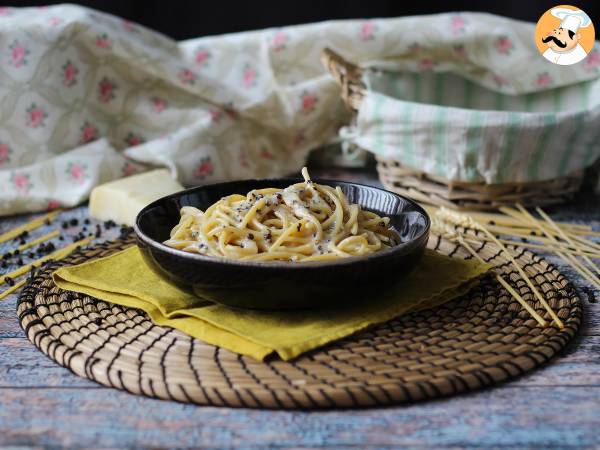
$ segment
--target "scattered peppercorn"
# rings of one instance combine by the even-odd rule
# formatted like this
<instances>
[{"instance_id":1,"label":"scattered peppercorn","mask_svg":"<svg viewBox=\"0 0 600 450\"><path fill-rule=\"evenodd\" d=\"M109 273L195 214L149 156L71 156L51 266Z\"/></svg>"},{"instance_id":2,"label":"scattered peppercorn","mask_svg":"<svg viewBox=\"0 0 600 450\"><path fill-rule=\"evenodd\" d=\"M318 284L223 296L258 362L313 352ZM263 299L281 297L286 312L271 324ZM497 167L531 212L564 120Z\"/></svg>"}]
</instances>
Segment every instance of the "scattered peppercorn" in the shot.
<instances>
[{"instance_id":1,"label":"scattered peppercorn","mask_svg":"<svg viewBox=\"0 0 600 450\"><path fill-rule=\"evenodd\" d=\"M20 245L23 245L27 242L23 239L22 239L19 241Z\"/></svg>"},{"instance_id":2,"label":"scattered peppercorn","mask_svg":"<svg viewBox=\"0 0 600 450\"><path fill-rule=\"evenodd\" d=\"M87 232L87 227L84 226L82 229L83 232Z\"/></svg>"},{"instance_id":3,"label":"scattered peppercorn","mask_svg":"<svg viewBox=\"0 0 600 450\"><path fill-rule=\"evenodd\" d=\"M59 235L59 240L62 241L64 241L64 237L61 235L60 237Z\"/></svg>"},{"instance_id":4,"label":"scattered peppercorn","mask_svg":"<svg viewBox=\"0 0 600 450\"><path fill-rule=\"evenodd\" d=\"M18 255L20 254L20 250L19 249L15 249L13 253L14 255Z\"/></svg>"},{"instance_id":5,"label":"scattered peppercorn","mask_svg":"<svg viewBox=\"0 0 600 450\"><path fill-rule=\"evenodd\" d=\"M102 323L102 318L98 317L100 318L96 318L94 322L97 325L101 325Z\"/></svg>"},{"instance_id":6,"label":"scattered peppercorn","mask_svg":"<svg viewBox=\"0 0 600 450\"><path fill-rule=\"evenodd\" d=\"M24 265L23 264L23 260L24 259L20 258L17 260L17 264L20 266Z\"/></svg>"},{"instance_id":7,"label":"scattered peppercorn","mask_svg":"<svg viewBox=\"0 0 600 450\"><path fill-rule=\"evenodd\" d=\"M491 220L488 222L488 224L493 226L496 225L495 221Z\"/></svg>"},{"instance_id":8,"label":"scattered peppercorn","mask_svg":"<svg viewBox=\"0 0 600 450\"><path fill-rule=\"evenodd\" d=\"M6 261L2 261L0 264L0 267L5 268L7 268L8 265Z\"/></svg>"},{"instance_id":9,"label":"scattered peppercorn","mask_svg":"<svg viewBox=\"0 0 600 450\"><path fill-rule=\"evenodd\" d=\"M89 225L90 224L90 220L86 218L84 221L85 226L86 225Z\"/></svg>"},{"instance_id":10,"label":"scattered peppercorn","mask_svg":"<svg viewBox=\"0 0 600 450\"><path fill-rule=\"evenodd\" d=\"M67 229L69 226L68 222L66 221L62 222L62 225L61 225L63 229Z\"/></svg>"},{"instance_id":11,"label":"scattered peppercorn","mask_svg":"<svg viewBox=\"0 0 600 450\"><path fill-rule=\"evenodd\" d=\"M32 259L35 258L35 254L32 252L31 251L28 255L28 257Z\"/></svg>"},{"instance_id":12,"label":"scattered peppercorn","mask_svg":"<svg viewBox=\"0 0 600 450\"><path fill-rule=\"evenodd\" d=\"M252 240L254 239L254 235L251 233L249 233L248 236L249 239Z\"/></svg>"},{"instance_id":13,"label":"scattered peppercorn","mask_svg":"<svg viewBox=\"0 0 600 450\"><path fill-rule=\"evenodd\" d=\"M48 219L47 218L44 222L45 225L48 226L51 224L50 220Z\"/></svg>"},{"instance_id":14,"label":"scattered peppercorn","mask_svg":"<svg viewBox=\"0 0 600 450\"><path fill-rule=\"evenodd\" d=\"M6 282L9 286L14 286L15 283L13 279L9 277L6 277L4 278Z\"/></svg>"},{"instance_id":15,"label":"scattered peppercorn","mask_svg":"<svg viewBox=\"0 0 600 450\"><path fill-rule=\"evenodd\" d=\"M70 223L71 226L75 226L78 225L79 222L78 219L74 218L72 218L69 223Z\"/></svg>"}]
</instances>

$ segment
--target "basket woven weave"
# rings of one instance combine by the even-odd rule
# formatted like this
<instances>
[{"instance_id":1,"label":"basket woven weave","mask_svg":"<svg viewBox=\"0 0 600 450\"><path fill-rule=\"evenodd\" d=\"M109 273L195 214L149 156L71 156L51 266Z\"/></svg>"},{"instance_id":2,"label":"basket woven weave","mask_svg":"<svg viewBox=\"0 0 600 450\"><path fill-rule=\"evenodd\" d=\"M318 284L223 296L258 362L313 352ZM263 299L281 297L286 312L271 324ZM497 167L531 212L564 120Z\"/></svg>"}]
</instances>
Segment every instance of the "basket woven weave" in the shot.
<instances>
[{"instance_id":1,"label":"basket woven weave","mask_svg":"<svg viewBox=\"0 0 600 450\"><path fill-rule=\"evenodd\" d=\"M387 189L429 204L463 210L490 210L505 206L512 206L517 201L526 206L541 206L562 203L571 198L580 189L584 175L583 171L568 176L546 181L519 183L489 184L481 182L474 183L453 181L406 166L399 161L377 156L377 169L382 183ZM327 48L322 51L322 62L341 87L341 98L352 111L358 111L367 89L362 81L362 70L333 51Z\"/></svg>"},{"instance_id":2,"label":"basket woven weave","mask_svg":"<svg viewBox=\"0 0 600 450\"><path fill-rule=\"evenodd\" d=\"M75 264L112 253L132 244L133 239L125 239L79 251L64 260L49 264L37 273L23 290L17 306L19 320L28 338L52 359L82 377L135 394L206 405L261 408L306 409L389 405L451 395L481 388L518 376L549 360L571 340L579 328L581 317L580 303L569 282L545 260L514 246L515 255L565 323L563 331L553 327L542 329L492 277L484 277L468 295L437 308L408 315L314 351L287 363L277 359L261 362L204 343L175 330L154 325L143 312L114 305L83 295L59 289L52 281L51 273L62 265ZM542 316L548 319L544 309L533 297L530 290L492 244L483 244L478 250L480 255L500 267L518 290ZM456 257L471 257L460 248L440 237L432 237L429 246Z\"/></svg>"}]
</instances>

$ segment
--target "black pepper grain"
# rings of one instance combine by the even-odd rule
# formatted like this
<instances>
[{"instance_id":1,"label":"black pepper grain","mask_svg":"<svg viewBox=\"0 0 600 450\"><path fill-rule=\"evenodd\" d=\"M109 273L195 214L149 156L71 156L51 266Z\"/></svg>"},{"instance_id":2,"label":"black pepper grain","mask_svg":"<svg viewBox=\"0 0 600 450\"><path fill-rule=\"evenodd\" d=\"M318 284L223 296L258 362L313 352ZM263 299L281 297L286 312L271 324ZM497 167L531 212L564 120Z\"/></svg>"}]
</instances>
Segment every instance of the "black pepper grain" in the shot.
<instances>
[{"instance_id":1,"label":"black pepper grain","mask_svg":"<svg viewBox=\"0 0 600 450\"><path fill-rule=\"evenodd\" d=\"M48 226L51 224L50 220L48 219L47 218L44 222L45 225Z\"/></svg>"},{"instance_id":2,"label":"black pepper grain","mask_svg":"<svg viewBox=\"0 0 600 450\"><path fill-rule=\"evenodd\" d=\"M63 229L67 229L69 226L68 222L65 221L61 223L63 224L61 225Z\"/></svg>"},{"instance_id":3,"label":"black pepper grain","mask_svg":"<svg viewBox=\"0 0 600 450\"><path fill-rule=\"evenodd\" d=\"M84 221L85 226L86 225L89 225L90 224L90 220L86 218Z\"/></svg>"},{"instance_id":4,"label":"black pepper grain","mask_svg":"<svg viewBox=\"0 0 600 450\"><path fill-rule=\"evenodd\" d=\"M74 218L72 218L69 223L70 223L71 226L75 226L78 225L79 222L78 219Z\"/></svg>"},{"instance_id":5,"label":"black pepper grain","mask_svg":"<svg viewBox=\"0 0 600 450\"><path fill-rule=\"evenodd\" d=\"M20 250L19 249L15 249L13 253L14 255L18 255L20 254Z\"/></svg>"},{"instance_id":6,"label":"black pepper grain","mask_svg":"<svg viewBox=\"0 0 600 450\"><path fill-rule=\"evenodd\" d=\"M24 259L20 258L17 260L17 264L20 266L24 265L23 264L23 260Z\"/></svg>"},{"instance_id":7,"label":"black pepper grain","mask_svg":"<svg viewBox=\"0 0 600 450\"><path fill-rule=\"evenodd\" d=\"M14 286L15 283L13 279L9 277L6 277L4 278L6 282L9 286Z\"/></svg>"},{"instance_id":8,"label":"black pepper grain","mask_svg":"<svg viewBox=\"0 0 600 450\"><path fill-rule=\"evenodd\" d=\"M98 317L100 318L96 318L94 321L95 324L97 325L101 325L102 323L102 318Z\"/></svg>"},{"instance_id":9,"label":"black pepper grain","mask_svg":"<svg viewBox=\"0 0 600 450\"><path fill-rule=\"evenodd\" d=\"M249 233L248 236L249 239L252 240L254 239L254 235L251 233Z\"/></svg>"},{"instance_id":10,"label":"black pepper grain","mask_svg":"<svg viewBox=\"0 0 600 450\"><path fill-rule=\"evenodd\" d=\"M62 241L64 241L64 237L61 235L60 237L59 235L59 240Z\"/></svg>"}]
</instances>

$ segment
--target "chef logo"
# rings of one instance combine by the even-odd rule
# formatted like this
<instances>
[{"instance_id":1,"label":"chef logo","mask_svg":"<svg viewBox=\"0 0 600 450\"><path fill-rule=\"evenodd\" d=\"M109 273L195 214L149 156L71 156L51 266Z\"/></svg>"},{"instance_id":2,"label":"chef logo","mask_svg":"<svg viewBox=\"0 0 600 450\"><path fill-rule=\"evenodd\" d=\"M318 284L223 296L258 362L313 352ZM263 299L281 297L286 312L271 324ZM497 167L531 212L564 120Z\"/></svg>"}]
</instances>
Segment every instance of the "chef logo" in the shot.
<instances>
[{"instance_id":1,"label":"chef logo","mask_svg":"<svg viewBox=\"0 0 600 450\"><path fill-rule=\"evenodd\" d=\"M591 50L594 44L595 34L594 27L589 16L579 8L568 5L560 5L545 12L537 23L535 40L538 49L547 60L557 65L570 65L575 64L583 60Z\"/></svg>"}]
</instances>

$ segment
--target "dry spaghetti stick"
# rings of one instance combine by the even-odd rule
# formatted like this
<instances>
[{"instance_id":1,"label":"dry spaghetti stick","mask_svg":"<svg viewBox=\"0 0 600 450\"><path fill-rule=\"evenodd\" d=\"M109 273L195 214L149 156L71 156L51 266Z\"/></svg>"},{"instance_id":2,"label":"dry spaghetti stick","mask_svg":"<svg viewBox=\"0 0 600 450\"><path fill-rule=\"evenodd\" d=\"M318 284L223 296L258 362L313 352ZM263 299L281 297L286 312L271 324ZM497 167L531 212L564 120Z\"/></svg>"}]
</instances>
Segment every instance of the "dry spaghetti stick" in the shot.
<instances>
[{"instance_id":1,"label":"dry spaghetti stick","mask_svg":"<svg viewBox=\"0 0 600 450\"><path fill-rule=\"evenodd\" d=\"M0 243L13 239L18 236L25 231L30 231L35 229L41 226L48 220L52 220L54 217L62 212L62 210L55 210L40 217L31 221L16 227L0 235Z\"/></svg>"},{"instance_id":2,"label":"dry spaghetti stick","mask_svg":"<svg viewBox=\"0 0 600 450\"><path fill-rule=\"evenodd\" d=\"M506 239L502 239L498 238L499 241L505 244L516 245L523 247L536 249L543 250L561 251L560 247L550 247L546 245L529 243L529 242L514 241ZM579 255L586 255L595 258L600 258L600 253L592 252L587 252L583 250L573 250L569 247L563 245L562 250L563 251L568 254ZM485 237L478 235L469 234L465 234L465 236L468 236L468 240L472 242L492 242L491 240Z\"/></svg>"},{"instance_id":3,"label":"dry spaghetti stick","mask_svg":"<svg viewBox=\"0 0 600 450\"><path fill-rule=\"evenodd\" d=\"M555 251L556 254L566 262L581 275L600 289L600 283L596 280L594 275L573 256L564 254L559 251ZM517 203L517 207L522 214L531 222L535 224L540 230L552 240L556 240L552 234L545 228L541 222L530 214L521 204Z\"/></svg>"},{"instance_id":4,"label":"dry spaghetti stick","mask_svg":"<svg viewBox=\"0 0 600 450\"><path fill-rule=\"evenodd\" d=\"M488 226L488 230L492 231L497 234L509 235L511 236L523 238L536 241L541 243L545 243L549 244L555 242L543 236L535 235L531 235L531 233L524 230L522 231L512 228L514 229L504 227ZM589 245L586 250L591 253L596 253L600 248L592 250ZM582 248L581 246L577 246L576 249Z\"/></svg>"},{"instance_id":5,"label":"dry spaghetti stick","mask_svg":"<svg viewBox=\"0 0 600 450\"><path fill-rule=\"evenodd\" d=\"M522 296L507 283L501 275L495 274L497 279L502 285L529 313L543 328L547 327L548 325L547 321L540 316L522 297ZM467 244L459 234L458 239L462 246L466 248L471 254L483 263L486 264L486 263L469 244Z\"/></svg>"},{"instance_id":6,"label":"dry spaghetti stick","mask_svg":"<svg viewBox=\"0 0 600 450\"><path fill-rule=\"evenodd\" d=\"M0 293L0 300L4 299L7 296L21 287L26 283L27 279L23 279L4 291Z\"/></svg>"},{"instance_id":7,"label":"dry spaghetti stick","mask_svg":"<svg viewBox=\"0 0 600 450\"><path fill-rule=\"evenodd\" d=\"M564 233L548 215L540 208L536 206L536 211L556 230L563 239L573 246L577 248L576 244L571 239L568 235ZM590 260L585 254L582 258L600 275L600 269L596 266L594 262Z\"/></svg>"},{"instance_id":8,"label":"dry spaghetti stick","mask_svg":"<svg viewBox=\"0 0 600 450\"><path fill-rule=\"evenodd\" d=\"M482 231L497 245L508 258L543 306L560 329L564 329L564 324L556 314L538 290L533 284L527 275L504 245L498 241L496 237L484 226L467 215L448 210L447 209L443 211L440 211L443 217L460 221L465 221L473 227Z\"/></svg>"},{"instance_id":9,"label":"dry spaghetti stick","mask_svg":"<svg viewBox=\"0 0 600 450\"><path fill-rule=\"evenodd\" d=\"M40 243L44 242L57 236L60 234L59 230L55 230L51 232L37 238L18 247L18 251L23 251L36 245Z\"/></svg>"},{"instance_id":10,"label":"dry spaghetti stick","mask_svg":"<svg viewBox=\"0 0 600 450\"><path fill-rule=\"evenodd\" d=\"M59 260L65 257L75 250L80 246L86 245L94 239L93 237L87 237L55 251L43 257L38 259L0 277L0 285L6 282L6 278L15 278L24 274L30 270L33 266L47 261L51 259Z\"/></svg>"},{"instance_id":11,"label":"dry spaghetti stick","mask_svg":"<svg viewBox=\"0 0 600 450\"><path fill-rule=\"evenodd\" d=\"M521 220L501 214L482 212L469 212L469 215L479 221L491 226L495 225L513 228L522 228L523 226ZM571 230L576 230L579 232L592 231L592 227L588 225L567 223L565 222L556 222L560 227L566 231ZM439 208L430 206L424 206L424 207L430 215L434 215Z\"/></svg>"}]
</instances>

